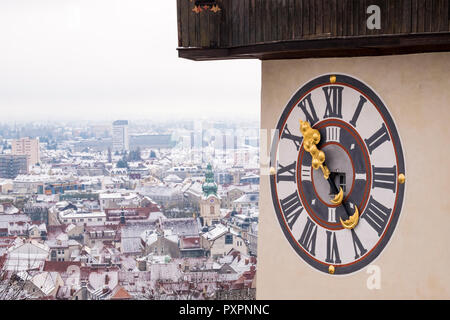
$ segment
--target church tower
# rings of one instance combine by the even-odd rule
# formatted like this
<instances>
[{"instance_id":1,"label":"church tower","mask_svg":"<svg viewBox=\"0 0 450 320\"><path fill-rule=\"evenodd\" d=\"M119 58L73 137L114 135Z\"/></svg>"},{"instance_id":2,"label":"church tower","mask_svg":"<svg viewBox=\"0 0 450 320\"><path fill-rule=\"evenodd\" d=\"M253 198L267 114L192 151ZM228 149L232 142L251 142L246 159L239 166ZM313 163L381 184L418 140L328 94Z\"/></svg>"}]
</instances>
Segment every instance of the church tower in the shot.
<instances>
[{"instance_id":1,"label":"church tower","mask_svg":"<svg viewBox=\"0 0 450 320\"><path fill-rule=\"evenodd\" d=\"M200 215L202 219L203 226L210 226L214 224L219 222L220 216L220 203L221 199L217 194L218 187L214 180L214 174L212 170L212 165L208 164L205 174L205 181L202 186L203 193L200 202Z\"/></svg>"}]
</instances>

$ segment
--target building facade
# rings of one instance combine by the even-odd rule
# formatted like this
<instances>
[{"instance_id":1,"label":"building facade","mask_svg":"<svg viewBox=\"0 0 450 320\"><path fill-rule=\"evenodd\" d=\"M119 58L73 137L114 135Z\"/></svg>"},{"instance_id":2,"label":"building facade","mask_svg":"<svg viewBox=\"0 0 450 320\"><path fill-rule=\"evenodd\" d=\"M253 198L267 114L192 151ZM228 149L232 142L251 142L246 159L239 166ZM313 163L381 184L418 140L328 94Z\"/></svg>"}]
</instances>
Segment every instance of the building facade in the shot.
<instances>
[{"instance_id":1,"label":"building facade","mask_svg":"<svg viewBox=\"0 0 450 320\"><path fill-rule=\"evenodd\" d=\"M116 152L120 152L129 151L129 141L128 124L128 120L118 120L113 122L113 127L112 131L113 139L113 151Z\"/></svg>"},{"instance_id":2,"label":"building facade","mask_svg":"<svg viewBox=\"0 0 450 320\"><path fill-rule=\"evenodd\" d=\"M9 179L15 179L18 175L23 174L28 174L28 159L26 155L0 155L0 178Z\"/></svg>"},{"instance_id":3,"label":"building facade","mask_svg":"<svg viewBox=\"0 0 450 320\"><path fill-rule=\"evenodd\" d=\"M12 155L26 155L28 162L28 166L33 165L40 163L39 139L33 139L26 137L28 138L13 139L11 144L12 152L11 150Z\"/></svg>"}]
</instances>

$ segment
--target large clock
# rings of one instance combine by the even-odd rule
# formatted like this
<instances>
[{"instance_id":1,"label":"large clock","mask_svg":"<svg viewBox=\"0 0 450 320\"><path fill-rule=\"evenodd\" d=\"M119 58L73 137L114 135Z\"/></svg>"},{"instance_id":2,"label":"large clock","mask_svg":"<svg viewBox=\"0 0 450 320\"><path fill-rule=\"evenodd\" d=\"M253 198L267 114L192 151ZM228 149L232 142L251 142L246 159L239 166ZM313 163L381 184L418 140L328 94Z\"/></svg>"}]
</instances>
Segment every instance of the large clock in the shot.
<instances>
[{"instance_id":1,"label":"large clock","mask_svg":"<svg viewBox=\"0 0 450 320\"><path fill-rule=\"evenodd\" d=\"M405 190L405 164L401 142L396 125L386 105L375 91L358 79L344 74L330 74L320 76L303 85L292 97L284 109L278 122L271 149L271 192L275 211L284 235L298 255L308 264L321 272L339 275L352 273L362 269L378 257L391 238L400 216Z\"/></svg>"}]
</instances>

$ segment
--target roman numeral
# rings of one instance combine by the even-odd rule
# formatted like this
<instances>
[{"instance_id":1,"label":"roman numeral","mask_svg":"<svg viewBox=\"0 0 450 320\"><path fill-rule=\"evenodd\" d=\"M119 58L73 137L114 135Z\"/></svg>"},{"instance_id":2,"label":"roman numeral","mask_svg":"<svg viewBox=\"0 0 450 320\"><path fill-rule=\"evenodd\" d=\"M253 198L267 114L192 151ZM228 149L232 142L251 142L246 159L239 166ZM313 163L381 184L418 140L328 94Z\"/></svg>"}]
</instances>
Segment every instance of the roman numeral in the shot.
<instances>
[{"instance_id":1,"label":"roman numeral","mask_svg":"<svg viewBox=\"0 0 450 320\"><path fill-rule=\"evenodd\" d=\"M327 257L325 261L328 263L338 264L341 263L338 247L336 239L336 236L334 232L326 231L327 235Z\"/></svg>"},{"instance_id":2,"label":"roman numeral","mask_svg":"<svg viewBox=\"0 0 450 320\"><path fill-rule=\"evenodd\" d=\"M355 254L355 260L364 255L367 251L363 246L354 229L352 229L351 232L353 243ZM359 249L359 254L358 252Z\"/></svg>"},{"instance_id":3,"label":"roman numeral","mask_svg":"<svg viewBox=\"0 0 450 320\"><path fill-rule=\"evenodd\" d=\"M312 181L311 176L311 167L309 166L302 166L301 169L301 177L302 181Z\"/></svg>"},{"instance_id":4,"label":"roman numeral","mask_svg":"<svg viewBox=\"0 0 450 320\"><path fill-rule=\"evenodd\" d=\"M288 128L287 124L286 124L281 137L283 139L288 139L294 142L295 146L296 144L297 152L300 148L300 146L302 142L303 138L302 136L298 136L291 134L290 130Z\"/></svg>"},{"instance_id":5,"label":"roman numeral","mask_svg":"<svg viewBox=\"0 0 450 320\"><path fill-rule=\"evenodd\" d=\"M336 221L336 208L330 207L328 209L328 222L335 223Z\"/></svg>"},{"instance_id":6,"label":"roman numeral","mask_svg":"<svg viewBox=\"0 0 450 320\"><path fill-rule=\"evenodd\" d=\"M317 225L316 225L311 221L309 217L308 216L306 224L300 239L299 238L299 242L303 247L303 248L309 252L314 256L315 256L315 250L317 231Z\"/></svg>"},{"instance_id":7,"label":"roman numeral","mask_svg":"<svg viewBox=\"0 0 450 320\"><path fill-rule=\"evenodd\" d=\"M381 128L372 135L369 139L365 139L366 144L369 150L370 154L372 154L373 150L375 150L378 146L387 141L391 141L386 127L384 123L383 123Z\"/></svg>"},{"instance_id":8,"label":"roman numeral","mask_svg":"<svg viewBox=\"0 0 450 320\"><path fill-rule=\"evenodd\" d=\"M286 220L290 228L291 229L292 229L295 223L302 212L303 210L303 206L302 206L297 192L295 191L294 193L282 200L280 200L281 207Z\"/></svg>"},{"instance_id":9,"label":"roman numeral","mask_svg":"<svg viewBox=\"0 0 450 320\"><path fill-rule=\"evenodd\" d=\"M330 127L326 127L326 141L329 142L339 142L340 140L340 133L341 129L340 127L332 126L328 126Z\"/></svg>"},{"instance_id":10,"label":"roman numeral","mask_svg":"<svg viewBox=\"0 0 450 320\"><path fill-rule=\"evenodd\" d=\"M285 167L280 164L279 163L279 168L277 172L277 182L284 181L295 182L295 177L296 161L293 162L293 163Z\"/></svg>"},{"instance_id":11,"label":"roman numeral","mask_svg":"<svg viewBox=\"0 0 450 320\"><path fill-rule=\"evenodd\" d=\"M367 174L365 173L355 173L355 180L366 180Z\"/></svg>"},{"instance_id":12,"label":"roman numeral","mask_svg":"<svg viewBox=\"0 0 450 320\"><path fill-rule=\"evenodd\" d=\"M389 219L391 213L391 209L387 208L381 204L377 201L371 196L363 217L377 232L380 237Z\"/></svg>"},{"instance_id":13,"label":"roman numeral","mask_svg":"<svg viewBox=\"0 0 450 320\"><path fill-rule=\"evenodd\" d=\"M360 100L357 107L352 119L350 122L355 128L356 126L356 124L359 117L362 109L364 105L367 101L366 97L360 96Z\"/></svg>"},{"instance_id":14,"label":"roman numeral","mask_svg":"<svg viewBox=\"0 0 450 320\"><path fill-rule=\"evenodd\" d=\"M335 86L332 86L328 87L324 87L323 89L325 96L327 104L324 117L325 118L333 117L338 118L342 118L342 92L344 88L342 87Z\"/></svg>"},{"instance_id":15,"label":"roman numeral","mask_svg":"<svg viewBox=\"0 0 450 320\"><path fill-rule=\"evenodd\" d=\"M378 187L380 188L389 189L393 191L395 194L397 178L396 171L396 166L390 167L378 167L372 166L373 170L373 184L372 188Z\"/></svg>"},{"instance_id":16,"label":"roman numeral","mask_svg":"<svg viewBox=\"0 0 450 320\"><path fill-rule=\"evenodd\" d=\"M311 98L311 94L308 94L298 105L304 113L306 117L306 121L308 121L312 127L319 120L315 111L313 103ZM308 112L308 108L309 106L309 110Z\"/></svg>"}]
</instances>

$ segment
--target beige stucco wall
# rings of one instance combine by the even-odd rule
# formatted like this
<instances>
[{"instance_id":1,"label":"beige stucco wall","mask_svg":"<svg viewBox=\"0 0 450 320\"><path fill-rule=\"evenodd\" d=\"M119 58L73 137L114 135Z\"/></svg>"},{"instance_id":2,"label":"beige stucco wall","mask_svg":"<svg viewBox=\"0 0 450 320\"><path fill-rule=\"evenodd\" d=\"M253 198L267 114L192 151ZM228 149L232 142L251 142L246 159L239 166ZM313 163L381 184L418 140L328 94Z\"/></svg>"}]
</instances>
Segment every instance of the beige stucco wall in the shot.
<instances>
[{"instance_id":1,"label":"beige stucco wall","mask_svg":"<svg viewBox=\"0 0 450 320\"><path fill-rule=\"evenodd\" d=\"M439 298L450 299L450 147L450 53L423 54L373 57L262 61L262 91L261 128L269 130L274 128L286 104L297 89L311 79L326 73L344 73L360 79L374 89L386 103L397 125L404 149L407 177L406 193L401 217L391 240L379 257L372 263L381 269L381 289L369 290L366 283L369 276L366 268L348 276L332 276L321 273L311 268L297 255L283 235L273 208L267 175L261 176L258 257L257 299L434 299ZM267 152L262 141L261 165L264 170L264 156Z\"/></svg>"}]
</instances>

